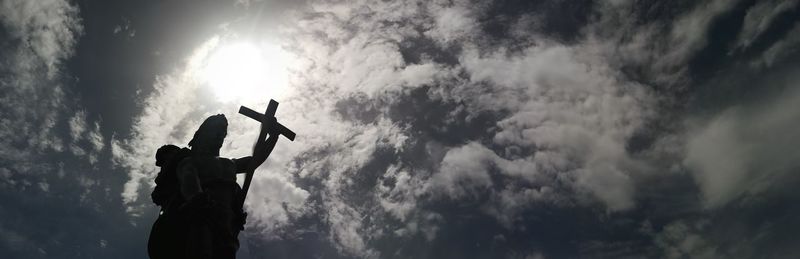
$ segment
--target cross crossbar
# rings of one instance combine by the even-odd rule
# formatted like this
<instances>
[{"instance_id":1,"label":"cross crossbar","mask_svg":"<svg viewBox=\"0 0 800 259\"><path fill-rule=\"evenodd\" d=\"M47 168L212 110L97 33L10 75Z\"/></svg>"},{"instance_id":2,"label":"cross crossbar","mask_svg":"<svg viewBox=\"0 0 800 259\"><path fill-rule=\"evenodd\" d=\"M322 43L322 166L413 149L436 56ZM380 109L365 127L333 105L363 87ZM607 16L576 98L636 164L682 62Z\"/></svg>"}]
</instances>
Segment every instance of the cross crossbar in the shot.
<instances>
[{"instance_id":1,"label":"cross crossbar","mask_svg":"<svg viewBox=\"0 0 800 259\"><path fill-rule=\"evenodd\" d=\"M274 100L270 100L267 111L264 115L247 107L244 106L240 106L239 113L243 115L258 121L261 122L270 117L274 117L276 110L277 110L278 102ZM283 125L277 122L276 128L278 134L285 136L289 140L293 141L296 135L294 132Z\"/></svg>"}]
</instances>

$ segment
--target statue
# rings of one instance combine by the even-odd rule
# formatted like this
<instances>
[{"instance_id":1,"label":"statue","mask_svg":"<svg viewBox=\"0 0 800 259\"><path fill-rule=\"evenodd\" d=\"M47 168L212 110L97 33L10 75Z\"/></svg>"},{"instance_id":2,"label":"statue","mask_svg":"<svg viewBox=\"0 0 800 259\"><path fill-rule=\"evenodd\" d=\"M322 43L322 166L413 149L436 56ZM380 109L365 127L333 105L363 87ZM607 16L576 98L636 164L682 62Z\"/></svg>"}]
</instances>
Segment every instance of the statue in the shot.
<instances>
[{"instance_id":1,"label":"statue","mask_svg":"<svg viewBox=\"0 0 800 259\"><path fill-rule=\"evenodd\" d=\"M152 194L153 201L161 207L160 215L154 224L148 244L148 253L151 258L182 258L203 259L234 258L239 245L237 235L244 227L246 216L243 207L245 197L256 168L262 164L273 150L279 136L283 135L293 140L295 134L276 121L274 116L278 103L272 100L265 114L260 114L242 106L240 112L247 116L261 121L261 130L254 146L252 156L235 159L231 159L219 157L219 152L227 132L227 119L221 114L210 116L201 125L189 143L190 149L181 149L173 145L164 145L156 154L156 165L162 168L156 180L157 185ZM247 173L242 189L236 181L236 173Z\"/></svg>"},{"instance_id":2,"label":"statue","mask_svg":"<svg viewBox=\"0 0 800 259\"><path fill-rule=\"evenodd\" d=\"M159 211L159 215L152 227L150 236L148 240L148 254L152 259L165 258L179 258L182 250L175 245L182 242L181 233L184 232L183 225L177 215L178 209L184 202L182 197L178 191L178 181L176 173L179 162L190 155L190 150L186 148L180 148L174 145L164 145L157 150L156 155L156 163L161 169L155 180L156 186L151 194L152 202L161 207Z\"/></svg>"}]
</instances>

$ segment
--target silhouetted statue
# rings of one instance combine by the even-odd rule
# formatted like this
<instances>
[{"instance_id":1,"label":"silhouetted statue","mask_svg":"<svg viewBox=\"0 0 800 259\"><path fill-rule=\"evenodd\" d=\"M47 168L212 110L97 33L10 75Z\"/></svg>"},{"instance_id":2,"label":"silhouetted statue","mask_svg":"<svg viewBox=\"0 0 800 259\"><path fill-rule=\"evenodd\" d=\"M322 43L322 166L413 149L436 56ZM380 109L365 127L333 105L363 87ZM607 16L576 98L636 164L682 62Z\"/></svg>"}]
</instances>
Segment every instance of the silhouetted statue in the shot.
<instances>
[{"instance_id":1,"label":"silhouetted statue","mask_svg":"<svg viewBox=\"0 0 800 259\"><path fill-rule=\"evenodd\" d=\"M148 252L151 258L233 259L239 246L237 235L244 227L246 215L243 210L244 200L255 169L262 164L273 150L279 135L284 135L293 141L294 133L276 121L274 116L278 103L272 100L265 114L260 114L244 107L239 112L262 122L261 130L253 150L253 156L233 159L219 157L219 152L227 132L227 119L221 114L211 116L203 122L189 143L190 149L181 149L173 145L161 146L156 155L156 164L162 168L156 179L157 185L152 194L153 201L161 207L161 212L153 227L148 245ZM236 182L236 173L247 173L243 190Z\"/></svg>"},{"instance_id":2,"label":"silhouetted statue","mask_svg":"<svg viewBox=\"0 0 800 259\"><path fill-rule=\"evenodd\" d=\"M179 162L190 155L190 150L186 148L180 148L174 145L164 145L157 150L156 155L156 163L161 169L155 180L156 186L151 194L152 201L160 207L159 215L153 225L148 243L148 253L151 259L168 258L179 258L184 250L179 246L184 238L181 234L185 232L185 224L181 224L180 218L178 216L178 208L185 203L178 189L177 168Z\"/></svg>"}]
</instances>

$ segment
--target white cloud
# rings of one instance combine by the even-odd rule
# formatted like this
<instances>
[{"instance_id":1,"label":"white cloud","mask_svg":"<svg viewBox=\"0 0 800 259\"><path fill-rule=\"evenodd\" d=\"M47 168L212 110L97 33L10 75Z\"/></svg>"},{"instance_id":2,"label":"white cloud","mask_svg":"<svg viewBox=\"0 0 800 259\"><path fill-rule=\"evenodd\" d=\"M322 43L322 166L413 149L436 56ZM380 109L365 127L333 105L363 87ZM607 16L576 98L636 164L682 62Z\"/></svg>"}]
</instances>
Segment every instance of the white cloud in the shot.
<instances>
[{"instance_id":1,"label":"white cloud","mask_svg":"<svg viewBox=\"0 0 800 259\"><path fill-rule=\"evenodd\" d=\"M494 143L506 147L517 146L536 150L521 168L519 175L533 179L537 173L556 174L566 173L572 176L576 187L584 188L606 203L611 210L627 209L633 206L633 188L630 175L643 170L642 166L630 157L625 150L626 142L632 135L653 113L653 98L643 86L625 81L605 63L601 56L594 56L592 46L572 48L544 44L526 49L516 54L502 49L482 55L477 52L469 52L461 58L465 69L471 73L471 80L476 83L488 81L498 86L494 89L477 97L462 96L482 109L510 111L510 115L497 123L499 131L494 137Z\"/></svg>"},{"instance_id":2,"label":"white cloud","mask_svg":"<svg viewBox=\"0 0 800 259\"><path fill-rule=\"evenodd\" d=\"M287 175L279 172L281 171L263 172L258 173L266 175L255 178L247 198L247 205L249 209L248 222L248 227L252 226L256 226L263 236L269 237L274 236L279 229L278 228L289 222L290 214L297 215L302 215L308 212L306 200L310 195L308 191L298 188L291 183L291 179L287 179Z\"/></svg>"},{"instance_id":3,"label":"white cloud","mask_svg":"<svg viewBox=\"0 0 800 259\"><path fill-rule=\"evenodd\" d=\"M688 145L686 164L695 171L695 177L700 184L705 196L705 200L709 205L718 206L727 202L745 191L745 182L748 172L747 162L749 145L744 144L737 131L738 121L732 118L735 112L729 111L714 120L698 134L690 139Z\"/></svg>"},{"instance_id":4,"label":"white cloud","mask_svg":"<svg viewBox=\"0 0 800 259\"><path fill-rule=\"evenodd\" d=\"M405 223L414 212L415 214L417 199L426 191L419 186L423 186L423 177L420 175L428 175L421 172L411 172L402 169L397 166L393 165L386 172L382 178L393 182L390 184L378 184L376 187L376 198L385 211L389 212L393 217Z\"/></svg>"},{"instance_id":5,"label":"white cloud","mask_svg":"<svg viewBox=\"0 0 800 259\"><path fill-rule=\"evenodd\" d=\"M734 8L740 0L713 0L700 3L692 10L678 19L671 27L671 37L669 45L673 51L664 58L669 66L679 66L685 64L690 56L700 49L706 46L708 42L707 36L707 32L715 19Z\"/></svg>"},{"instance_id":6,"label":"white cloud","mask_svg":"<svg viewBox=\"0 0 800 259\"><path fill-rule=\"evenodd\" d=\"M480 23L480 5L474 8L459 1L451 4L421 1L361 2L311 4L308 15L300 14L295 27L286 29L288 47L298 55L298 66L292 69L289 89L280 99L279 119L298 133L296 142L281 140L265 166L258 172L248 201L252 225L268 235L292 224L292 218L317 212L329 229L328 238L346 255L360 257L380 257L374 242L389 233L403 238L420 233L433 240L444 217L420 206L443 197L458 200L486 191L489 196L480 213L489 213L510 229L523 211L541 203L569 206L602 203L609 212L634 209L637 194L636 178L650 169L648 164L627 151L627 144L657 113L657 98L652 88L633 81L620 71L624 65L641 65L657 79L679 84L689 57L706 45L706 32L716 18L730 10L737 1L715 1L698 4L694 11L678 17L677 22L637 26L632 18L619 16L631 7L617 0L612 10L602 9L600 25L587 28L586 36L569 45L523 33L522 24L536 23L536 17L526 16L512 33L526 43L485 46ZM191 60L187 65L158 78L153 94L146 99L131 136L110 142L117 163L132 170L123 196L128 204L134 204L142 183L151 181L155 170L151 160L156 148L165 143L185 143L205 115L221 110L229 113L229 134L222 156L247 156L258 124L231 112L235 106L196 98L204 87L193 80ZM485 133L441 146L420 155L432 160L430 167L404 164L398 155L417 146L434 143L415 119L396 121L391 107L423 87L431 100L457 104L453 111L445 111L442 124L458 124L489 113L489 128L469 129ZM438 47L457 46L454 51L436 50L455 56L458 64L440 64L424 52L416 65L404 59L409 52L424 50L410 49L402 43L422 38L440 43ZM702 186L705 171L716 171L715 156L708 156L703 140L692 139L690 147L703 147L689 153L687 164L700 169L695 175ZM374 109L372 118L363 120L344 116L338 107L355 98L365 99L368 105L347 107L357 114L360 108ZM729 188L708 186L702 189L723 193ZM622 23L619 34L601 32L618 29L613 22ZM376 222L396 222L400 225L383 226ZM387 158L376 156L382 152L394 153ZM307 187L294 182L315 182ZM366 192L353 199L353 191ZM469 114L465 119L455 115L460 112ZM494 176L508 180L495 183ZM264 102L247 104L263 107Z\"/></svg>"},{"instance_id":7,"label":"white cloud","mask_svg":"<svg viewBox=\"0 0 800 259\"><path fill-rule=\"evenodd\" d=\"M441 191L454 198L474 195L474 192L484 189L492 185L491 179L489 173L489 169L499 157L490 150L483 146L477 143L469 143L466 145L449 150L441 162L441 166L431 179L429 189L437 191Z\"/></svg>"},{"instance_id":8,"label":"white cloud","mask_svg":"<svg viewBox=\"0 0 800 259\"><path fill-rule=\"evenodd\" d=\"M325 218L331 226L331 239L336 244L338 248L347 253L367 257L376 256L375 251L365 245L369 239L369 228L374 227L361 225L363 207L358 206L348 199L346 192L352 192L354 188L360 188L351 180L356 178L358 173L374 173L360 171L364 165L372 160L377 149L391 147L401 149L405 140L397 127L382 120L373 125L356 125L345 131L341 131L342 135L329 138L318 146L307 146L306 148L312 150L319 147L326 147L325 157L312 157L313 161L303 165L298 174L302 176L314 178L319 177L323 179L324 189L314 191L321 192L323 196L323 210L326 214ZM329 131L336 128L324 127Z\"/></svg>"},{"instance_id":9,"label":"white cloud","mask_svg":"<svg viewBox=\"0 0 800 259\"><path fill-rule=\"evenodd\" d=\"M479 31L478 25L477 16L471 8L476 3L471 3L464 1L457 1L454 3L448 3L441 1L434 1L434 3L429 5L429 9L430 15L434 21L432 28L425 32L426 36L430 37L445 46L461 40L468 40Z\"/></svg>"},{"instance_id":10,"label":"white cloud","mask_svg":"<svg viewBox=\"0 0 800 259\"><path fill-rule=\"evenodd\" d=\"M794 143L794 134L784 132L782 128L793 127L788 119L767 120L763 118L779 118L792 115L790 101L795 95L793 91L783 97L762 101L781 103L767 107L749 104L743 107L731 107L725 111L710 118L693 118L686 133L683 128L657 141L655 148L662 154L660 165L673 165L668 171L681 171L681 162L689 168L702 191L704 203L709 209L723 206L734 200L761 192L775 181L776 176L785 173L786 168L793 166L786 153L775 154L774 160L765 154L773 154L775 146L785 149L785 143ZM674 22L656 19L642 24L628 15L639 5L600 5L598 22L587 30L590 41L599 46L598 52L612 61L608 64L613 68L635 67L634 77L643 75L645 81L655 82L666 96L661 96L662 100L671 100L670 89L685 89L689 87L692 79L688 77L689 59L698 51L706 47L708 32L716 19L729 12L741 2L720 0L697 3L690 11L679 15ZM759 1L749 9L744 18L743 26L732 48L747 48L770 27L778 15L796 6L797 1ZM800 26L795 26L784 38L776 42L753 60L752 65L771 67L796 51ZM752 140L763 136L782 136L783 141L771 140ZM681 99L667 102L681 103ZM675 163L669 159L679 159ZM757 124L771 125L762 127ZM759 133L755 128L764 131Z\"/></svg>"},{"instance_id":11,"label":"white cloud","mask_svg":"<svg viewBox=\"0 0 800 259\"><path fill-rule=\"evenodd\" d=\"M29 48L33 55L40 59L47 69L47 75L52 78L58 72L61 62L72 55L76 42L76 37L82 30L77 8L66 1L58 0L27 1L22 0L10 0L1 2L0 15L0 20L8 29L11 36L26 43L24 48Z\"/></svg>"},{"instance_id":12,"label":"white cloud","mask_svg":"<svg viewBox=\"0 0 800 259\"><path fill-rule=\"evenodd\" d=\"M87 138L92 146L93 146L94 150L99 152L103 150L105 146L104 138L100 131L100 122L98 121L94 123L94 125L93 129L89 132Z\"/></svg>"},{"instance_id":13,"label":"white cloud","mask_svg":"<svg viewBox=\"0 0 800 259\"><path fill-rule=\"evenodd\" d=\"M394 179L393 186L375 185L377 206L407 225L395 231L401 236L417 232L425 217L419 206L425 193L435 193L458 199L468 196L480 189L500 188L490 192L492 204L486 206L485 211L510 226L518 213L536 203L547 202L567 205L575 202L573 190L584 200L600 200L612 211L629 209L634 206L633 176L647 168L630 156L625 149L626 141L653 113L653 98L645 87L625 80L601 55L597 45L570 47L542 40L518 52L501 48L484 50L475 46L479 33L477 24L436 22L436 15L474 19L474 14L458 4L443 7L433 4L423 4L431 13L420 10L416 4L384 13L385 7L372 3L364 8L325 5L326 11L333 10L332 16L319 15L300 22L302 31L296 39L302 46L300 56L307 59L298 94L307 98L324 94L325 98L314 99L316 106L330 107L332 103L355 92L391 103L399 91L421 85L430 85L432 97L464 103L468 113L510 112L496 124L498 131L490 144L506 150L534 149L536 153L499 154L474 141L462 146L445 147L442 159L431 172L394 165L382 177ZM311 145L330 157L303 164L298 175L302 177L322 177L326 183L326 190L316 190L330 195L324 207L337 212L338 217L329 217L333 240L352 254L370 253L371 228L361 224L358 214L374 205L356 204L338 194L350 187L351 174L370 159L374 149L352 148L339 149L340 141L326 137ZM427 62L425 80L409 81L395 75L413 67L404 63L396 41L420 35L406 29L407 25L428 28L426 36L462 46L467 50L459 56L460 66L453 67ZM494 186L488 170L496 170L504 177L528 183L529 187L509 186ZM401 133L413 139L415 135L400 128L395 132L389 131L377 137L361 136L357 137L376 144L376 140ZM329 108L322 112L304 112L313 121L319 121L333 110ZM375 27L379 23L368 19L402 21L390 27ZM385 123L379 113L379 123L355 128L362 132ZM340 127L325 126L323 134L333 137ZM306 132L311 137L318 132ZM404 21L398 14L407 15ZM461 78L460 71L469 78ZM369 15L360 12L371 11Z\"/></svg>"},{"instance_id":14,"label":"white cloud","mask_svg":"<svg viewBox=\"0 0 800 259\"><path fill-rule=\"evenodd\" d=\"M598 13L593 24L588 25L584 31L589 41L600 46L600 52L609 59L609 65L620 69L636 67L636 71L644 80L669 89L686 87L688 80L688 63L693 55L708 45L708 33L715 21L732 10L741 0L712 0L688 4L690 9L681 8L679 4L672 2L652 6L645 3L614 1L599 3L596 7ZM649 12L640 12L642 8L646 9L651 8L675 8L676 18L660 19L650 16Z\"/></svg>"},{"instance_id":15,"label":"white cloud","mask_svg":"<svg viewBox=\"0 0 800 259\"><path fill-rule=\"evenodd\" d=\"M69 149L74 156L87 158L90 164L96 164L98 153L102 151L104 146L103 137L100 131L100 124L96 121L91 128L87 123L87 115L85 110L78 110L75 114L68 122L70 130L71 141L69 145ZM85 147L89 144L89 148Z\"/></svg>"},{"instance_id":16,"label":"white cloud","mask_svg":"<svg viewBox=\"0 0 800 259\"><path fill-rule=\"evenodd\" d=\"M74 142L81 139L83 134L86 130L86 111L78 111L69 121L70 130L70 134Z\"/></svg>"},{"instance_id":17,"label":"white cloud","mask_svg":"<svg viewBox=\"0 0 800 259\"><path fill-rule=\"evenodd\" d=\"M332 229L329 234L331 239L339 250L343 252L365 258L372 258L377 257L377 252L367 246L365 238L365 226L362 225L362 219L365 217L359 211L343 202L337 196L332 200L328 200L324 202L326 212L324 216L327 222Z\"/></svg>"},{"instance_id":18,"label":"white cloud","mask_svg":"<svg viewBox=\"0 0 800 259\"><path fill-rule=\"evenodd\" d=\"M794 169L800 166L800 156L793 151L800 143L800 133L796 130L799 126L797 119L800 114L800 92L794 89L781 95L764 100L766 104L732 107L704 122L689 122L695 128L688 132L685 163L700 186L706 206L713 208L723 206L738 198L761 194L777 184Z\"/></svg>"},{"instance_id":19,"label":"white cloud","mask_svg":"<svg viewBox=\"0 0 800 259\"><path fill-rule=\"evenodd\" d=\"M0 21L8 38L4 40L6 44L0 52L0 84L4 94L0 97L0 108L4 111L0 121L4 125L0 129L0 153L5 161L11 164L14 173L23 173L33 177L43 170L55 168L52 164L34 161L46 152L59 152L72 145L61 138L68 137L56 130L57 124L66 123L73 106L68 100L73 97L60 82L61 64L73 54L77 39L82 31L77 7L65 1L52 0L38 1L22 1L10 0L0 2ZM28 170L33 163L42 170Z\"/></svg>"},{"instance_id":20,"label":"white cloud","mask_svg":"<svg viewBox=\"0 0 800 259\"><path fill-rule=\"evenodd\" d=\"M122 196L125 203L129 205L136 201L139 195L140 185L144 182L151 182L157 172L154 163L155 151L161 146L167 144L185 145L204 118L196 115L189 117L199 104L198 96L201 92L199 86L200 82L197 75L203 61L217 43L216 39L212 39L200 46L192 57L186 60L185 64L168 75L157 76L153 93L142 103L143 111L134 120L131 136L126 139L112 139L112 153L115 165L124 167L129 169L129 179L125 184Z\"/></svg>"},{"instance_id":21,"label":"white cloud","mask_svg":"<svg viewBox=\"0 0 800 259\"><path fill-rule=\"evenodd\" d=\"M572 203L575 192L584 200L600 200L612 211L630 209L634 204L632 176L646 169L625 151L625 143L653 112L653 98L644 86L624 80L598 51L602 47L590 42L586 46L569 47L544 40L532 42L520 51L505 50L502 46L487 50L476 47L481 36L472 9L462 3L449 4L429 3L366 3L346 5L326 4L312 5L316 15L301 19L292 33L304 66L297 70L303 72L293 86L296 97L287 102L289 121L305 130L303 144L291 142L292 154L316 152L327 157L304 156L304 162L296 168L298 177L323 180L326 189L312 190L324 194L323 208L330 211L331 239L350 254L369 255L375 252L368 246L374 235L370 226L361 225L362 213L378 206L389 215L406 223L397 235L414 234L425 217L418 205L426 192L442 194L455 199L470 195L477 189L493 187L489 171L495 169L504 177L528 183L530 187L500 186L499 191L490 191L494 205L488 205L487 212L507 222L513 222L514 214L536 202ZM509 112L496 123L497 134L491 140L492 149L474 141L461 146L443 148L442 158L432 170L406 168L396 163L380 175L394 180L392 186L376 185L373 202L357 203L348 199L344 193L353 186L352 180L363 166L370 161L379 146L404 147L417 144L414 139L415 133L386 120L387 111L381 108L374 122L353 122L337 117L334 105L337 101L359 94L390 104L403 96L403 91L429 84L432 98L462 102L470 115L485 112ZM427 36L447 44L460 44L466 51L459 55L460 65L453 67L423 59L421 65L406 65L398 41ZM492 150L496 147L500 150L534 149L534 153L499 154ZM416 190L409 186L425 186ZM426 34L417 33L420 27Z\"/></svg>"},{"instance_id":22,"label":"white cloud","mask_svg":"<svg viewBox=\"0 0 800 259\"><path fill-rule=\"evenodd\" d=\"M83 29L77 4L61 0L28 1L24 0L2 0L0 4L0 41L3 47L0 51L0 93L0 143L0 190L6 194L1 204L3 215L0 224L0 245L11 250L3 255L12 257L28 255L61 257L65 255L48 255L47 251L60 250L64 245L73 241L75 235L62 235L63 230L41 229L41 220L60 226L65 222L82 222L89 214L99 211L96 200L85 195L98 189L81 189L79 193L69 192L80 183L80 177L96 177L86 173L86 159L90 164L96 161L99 149L87 149L87 133L95 140L102 140L98 124L87 123L87 113L80 106L80 99L72 90L72 77L66 75L65 63L73 55ZM58 217L48 218L47 211L59 206L59 201L69 205L73 213L61 213ZM13 199L25 199L18 204ZM80 198L80 204L71 203ZM47 233L46 238L38 233ZM110 215L104 212L102 218Z\"/></svg>"}]
</instances>

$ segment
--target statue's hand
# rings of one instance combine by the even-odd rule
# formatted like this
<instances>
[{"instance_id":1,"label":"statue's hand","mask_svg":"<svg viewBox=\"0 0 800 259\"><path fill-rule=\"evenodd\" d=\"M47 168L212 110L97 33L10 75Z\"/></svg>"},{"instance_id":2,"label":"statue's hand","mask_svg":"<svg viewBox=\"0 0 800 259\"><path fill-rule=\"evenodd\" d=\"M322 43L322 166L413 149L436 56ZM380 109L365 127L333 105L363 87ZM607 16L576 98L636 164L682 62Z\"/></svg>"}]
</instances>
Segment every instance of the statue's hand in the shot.
<instances>
[{"instance_id":1,"label":"statue's hand","mask_svg":"<svg viewBox=\"0 0 800 259\"><path fill-rule=\"evenodd\" d=\"M268 117L263 120L261 125L261 129L262 133L267 133L271 135L278 130L277 129L277 121L275 117Z\"/></svg>"},{"instance_id":2,"label":"statue's hand","mask_svg":"<svg viewBox=\"0 0 800 259\"><path fill-rule=\"evenodd\" d=\"M249 168L250 170L254 170L264 162L272 151L279 135L278 130L278 125L277 120L273 117L269 117L263 119L261 127L261 131L253 149L252 157Z\"/></svg>"}]
</instances>

